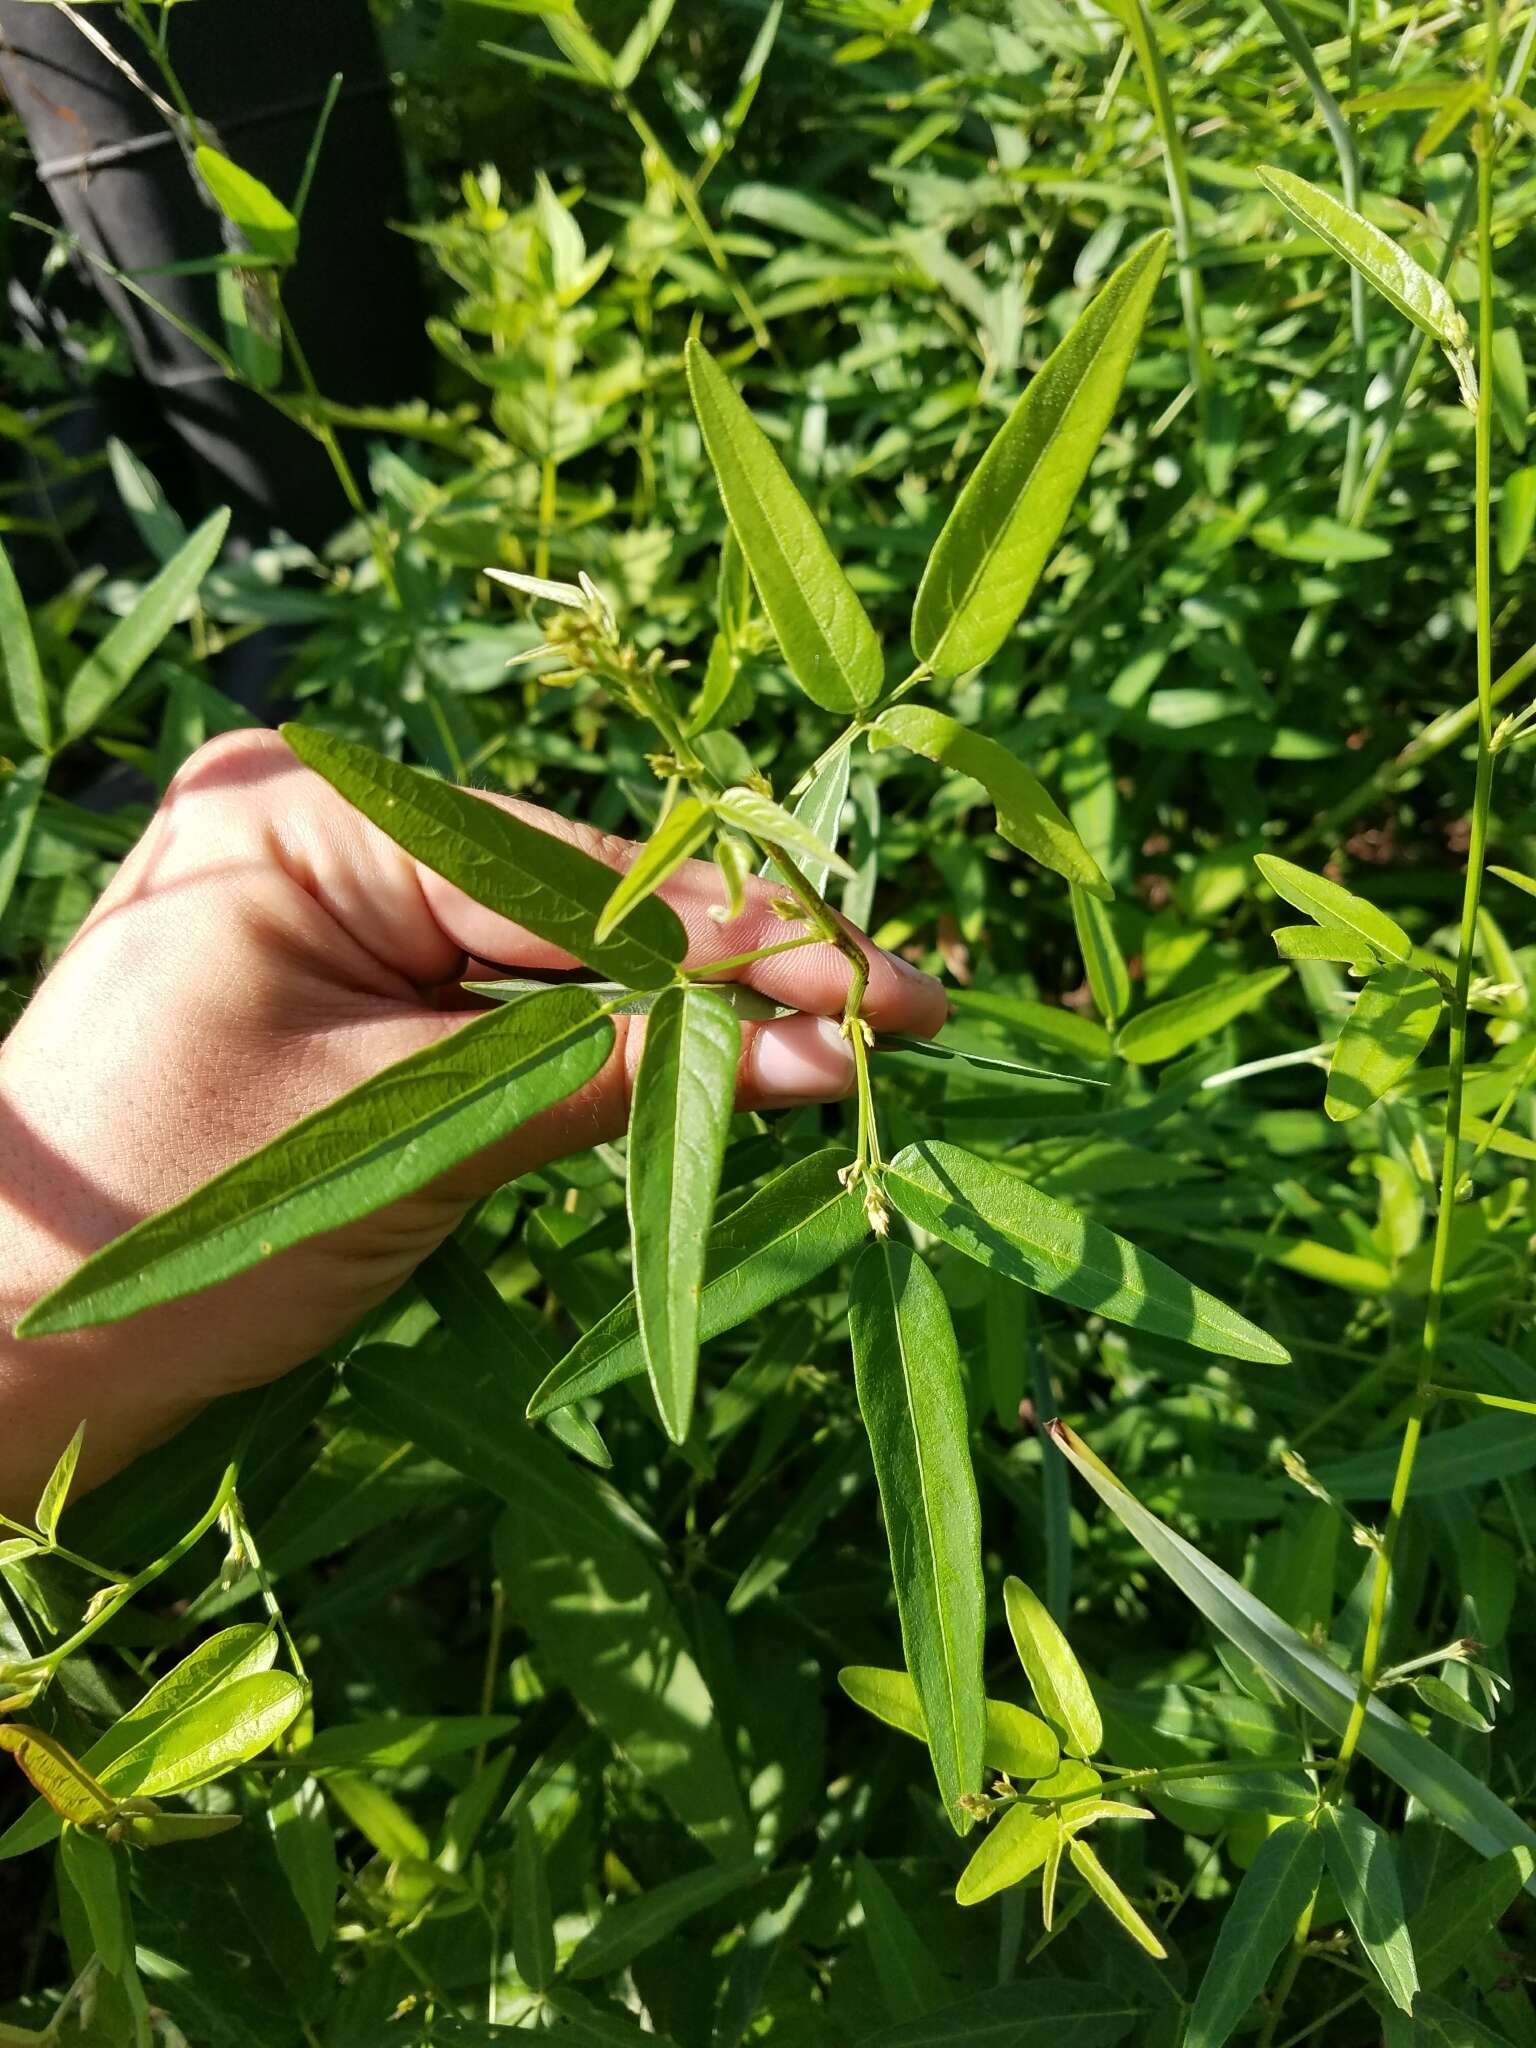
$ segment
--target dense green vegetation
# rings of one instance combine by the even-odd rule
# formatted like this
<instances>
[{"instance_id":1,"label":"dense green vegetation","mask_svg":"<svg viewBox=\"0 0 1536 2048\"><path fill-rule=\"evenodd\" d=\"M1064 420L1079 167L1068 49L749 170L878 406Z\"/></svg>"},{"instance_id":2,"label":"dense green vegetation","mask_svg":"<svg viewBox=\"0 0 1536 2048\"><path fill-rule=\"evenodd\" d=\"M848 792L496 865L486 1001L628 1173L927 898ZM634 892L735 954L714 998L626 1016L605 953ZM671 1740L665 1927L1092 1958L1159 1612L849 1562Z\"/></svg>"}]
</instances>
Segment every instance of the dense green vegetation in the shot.
<instances>
[{"instance_id":1,"label":"dense green vegetation","mask_svg":"<svg viewBox=\"0 0 1536 2048\"><path fill-rule=\"evenodd\" d=\"M252 716L220 687L229 651L266 624L292 633L273 699L303 760L428 864L576 951L596 979L550 993L503 985L465 1060L374 1098L372 1131L402 1138L434 1090L423 1178L546 1101L594 1070L619 1005L652 1003L634 1146L603 1146L500 1190L353 1339L270 1391L227 1400L137 1467L63 1509L70 1473L0 1547L3 1790L0 2040L447 2045L541 2026L572 2042L791 2043L1532 2044L1523 1939L1536 1872L1529 1598L1536 1555L1530 756L1523 750L1536 468L1527 466L1532 9L1190 0L739 0L717 6L388 0L439 373L417 404L360 417L305 388L277 313L304 223L215 151L197 159L247 280L211 350L325 442L358 512L328 547L224 551L224 517L186 518L133 449L109 457L143 550L136 578L92 574L90 529L59 535L44 588L0 576L0 941L18 1008L195 747ZM790 929L834 937L830 905L948 983L947 1054L866 1035L850 991L857 1099L776 1118L723 1114L739 1012L680 968L682 931L653 889L689 853L783 881ZM271 1168L297 1189L317 1140L306 1130L83 1266L32 1327L88 1325L209 1284L381 1200L371 1152L273 1210ZM517 829L451 783L511 790L652 844L634 886ZM40 474L68 473L46 364L31 364L28 408L0 420ZM143 795L107 806L102 777L125 763Z\"/></svg>"}]
</instances>

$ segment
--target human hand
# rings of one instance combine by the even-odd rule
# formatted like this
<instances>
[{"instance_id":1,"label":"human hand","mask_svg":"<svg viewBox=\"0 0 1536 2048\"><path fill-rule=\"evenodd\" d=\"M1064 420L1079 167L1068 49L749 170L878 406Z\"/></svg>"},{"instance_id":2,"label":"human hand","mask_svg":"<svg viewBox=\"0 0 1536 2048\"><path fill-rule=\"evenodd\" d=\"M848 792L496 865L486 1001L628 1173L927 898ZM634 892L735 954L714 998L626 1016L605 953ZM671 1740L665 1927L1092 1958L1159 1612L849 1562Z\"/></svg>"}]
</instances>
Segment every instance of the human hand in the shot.
<instances>
[{"instance_id":1,"label":"human hand","mask_svg":"<svg viewBox=\"0 0 1536 2048\"><path fill-rule=\"evenodd\" d=\"M300 763L274 732L232 733L200 750L179 774L145 833L0 1050L0 1508L26 1509L79 1421L88 1422L79 1484L95 1484L179 1427L215 1396L272 1379L328 1346L390 1293L484 1193L561 1156L623 1134L643 1023L618 1016L611 1059L588 1086L405 1201L299 1246L205 1293L104 1328L22 1342L11 1333L22 1312L90 1253L376 1072L460 1028L473 1012L447 1009L469 962L541 972L579 964L420 866ZM848 989L848 964L833 946L817 943L735 970L729 976L804 1014L743 1026L737 1106L764 1110L839 1098L852 1087L852 1056L836 1022ZM769 906L783 890L753 883L742 916L721 925L708 914L722 893L715 869L694 861L661 891L689 931L691 968L794 936ZM871 965L863 1015L878 1030L931 1035L946 1015L939 983L863 941ZM522 802L490 798L620 870L633 847Z\"/></svg>"}]
</instances>

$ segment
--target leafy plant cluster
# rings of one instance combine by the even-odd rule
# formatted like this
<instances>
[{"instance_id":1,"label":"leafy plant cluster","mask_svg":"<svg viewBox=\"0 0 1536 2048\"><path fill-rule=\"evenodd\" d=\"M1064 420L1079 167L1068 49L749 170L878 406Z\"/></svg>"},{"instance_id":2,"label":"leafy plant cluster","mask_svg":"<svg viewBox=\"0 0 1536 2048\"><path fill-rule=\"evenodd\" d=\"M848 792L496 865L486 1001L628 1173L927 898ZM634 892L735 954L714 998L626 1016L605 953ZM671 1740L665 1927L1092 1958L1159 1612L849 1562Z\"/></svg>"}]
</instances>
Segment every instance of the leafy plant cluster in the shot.
<instances>
[{"instance_id":1,"label":"leafy plant cluster","mask_svg":"<svg viewBox=\"0 0 1536 2048\"><path fill-rule=\"evenodd\" d=\"M1523 601L1536 476L1525 464L1530 9L979 5L850 0L709 9L484 5L465 23L389 10L433 85L432 152L500 106L562 118L545 164L474 168L415 234L440 272L440 389L393 413L351 414L309 386L281 298L305 211L189 131L189 164L225 223L217 360L319 438L357 513L323 556L284 543L222 560L223 515L189 532L137 453L109 457L153 570L137 587L81 574L34 604L0 571L8 776L0 790L0 929L20 999L143 822L80 803L105 755L161 786L206 736L247 720L217 682L220 654L263 623L293 627L294 752L415 857L584 962L573 982L477 984L485 1014L101 1251L27 1316L23 1334L88 1327L206 1287L424 1182L591 1079L620 1012L647 1012L630 1138L500 1190L345 1344L269 1393L237 1397L101 1491L67 1506L78 1443L1 1547L6 1748L29 1792L0 1848L36 1875L6 2039L447 2044L537 2028L578 2041L942 2043L1531 2042L1522 1931L1536 1868L1521 1601L1532 1571L1531 1096ZM744 996L688 965L665 885L688 857L714 861L723 916L764 872L793 947L841 949L857 1089L845 1111L731 1114ZM874 1035L844 917L948 977L954 1015L934 1045ZM470 792L521 788L645 843L623 878ZM174 63L173 9L137 9L148 66Z\"/></svg>"}]
</instances>

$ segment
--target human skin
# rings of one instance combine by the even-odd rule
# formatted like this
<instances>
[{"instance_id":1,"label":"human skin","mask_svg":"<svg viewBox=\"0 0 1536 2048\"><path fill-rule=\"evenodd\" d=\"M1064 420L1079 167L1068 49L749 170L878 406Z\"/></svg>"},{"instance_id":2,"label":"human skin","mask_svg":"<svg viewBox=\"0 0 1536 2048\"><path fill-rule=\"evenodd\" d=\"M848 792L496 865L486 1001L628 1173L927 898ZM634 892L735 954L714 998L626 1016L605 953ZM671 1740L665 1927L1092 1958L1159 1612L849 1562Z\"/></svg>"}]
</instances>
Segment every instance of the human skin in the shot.
<instances>
[{"instance_id":1,"label":"human skin","mask_svg":"<svg viewBox=\"0 0 1536 2048\"><path fill-rule=\"evenodd\" d=\"M201 749L180 772L142 837L0 1050L0 1509L24 1517L76 1425L87 1424L77 1485L93 1486L178 1429L215 1396L270 1381L333 1343L399 1284L481 1196L514 1177L624 1132L643 1024L616 1017L613 1054L589 1085L404 1201L283 1253L213 1289L121 1323L54 1338L17 1339L16 1320L96 1249L380 1070L461 1028L471 1013L449 1007L471 962L537 972L576 967L571 957L483 907L405 854L295 758L274 732L231 733ZM852 1055L838 1028L850 971L838 949L818 942L728 973L799 1015L744 1026L737 1106L761 1111L841 1097L852 1087ZM688 930L690 968L753 951L797 934L770 906L782 892L754 882L740 917L719 923L708 913L724 896L717 871L695 861L661 890ZM860 938L871 967L863 1015L878 1030L931 1036L945 1018L940 984ZM631 844L509 798L488 798L619 870L634 856Z\"/></svg>"}]
</instances>

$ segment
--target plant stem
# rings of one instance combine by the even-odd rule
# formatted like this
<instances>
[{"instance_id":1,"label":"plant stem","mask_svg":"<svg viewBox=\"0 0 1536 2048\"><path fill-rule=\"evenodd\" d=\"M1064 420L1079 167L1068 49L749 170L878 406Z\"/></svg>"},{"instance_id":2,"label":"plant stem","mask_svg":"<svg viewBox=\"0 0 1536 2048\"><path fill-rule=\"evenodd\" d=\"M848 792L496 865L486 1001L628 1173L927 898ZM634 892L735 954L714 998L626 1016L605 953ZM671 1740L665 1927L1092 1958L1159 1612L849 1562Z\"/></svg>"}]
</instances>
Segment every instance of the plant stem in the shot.
<instances>
[{"instance_id":1,"label":"plant stem","mask_svg":"<svg viewBox=\"0 0 1536 2048\"><path fill-rule=\"evenodd\" d=\"M1431 1405L1444 1319L1444 1301L1451 1235L1460 1184L1460 1148L1468 1033L1468 996L1477 937L1477 918L1486 849L1493 771L1491 496L1493 314L1492 211L1493 127L1486 110L1478 118L1474 139L1477 169L1478 381L1475 433L1475 576L1478 754L1451 1015L1445 1136L1417 1385L1404 1429L1381 1544L1376 1556L1358 1687L1328 1794L1337 1799L1362 1731L1381 1658L1392 1570L1425 1421ZM1486 74L1491 96L1497 78L1497 0L1487 0Z\"/></svg>"}]
</instances>

